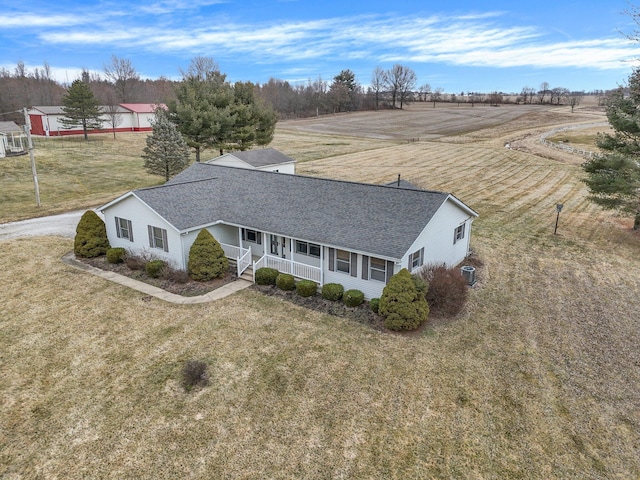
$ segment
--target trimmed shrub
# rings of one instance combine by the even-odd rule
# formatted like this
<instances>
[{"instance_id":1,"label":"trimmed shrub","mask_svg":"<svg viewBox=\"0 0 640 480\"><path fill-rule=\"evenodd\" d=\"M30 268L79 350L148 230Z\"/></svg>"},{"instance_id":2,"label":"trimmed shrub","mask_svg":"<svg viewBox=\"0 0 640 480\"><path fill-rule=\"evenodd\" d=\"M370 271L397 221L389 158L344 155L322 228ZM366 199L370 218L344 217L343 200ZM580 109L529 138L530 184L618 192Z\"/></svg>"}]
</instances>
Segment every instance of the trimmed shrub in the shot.
<instances>
[{"instance_id":1,"label":"trimmed shrub","mask_svg":"<svg viewBox=\"0 0 640 480\"><path fill-rule=\"evenodd\" d=\"M296 285L296 290L297 294L303 297L308 297L312 296L316 294L318 285L316 282L309 280L300 280Z\"/></svg>"},{"instance_id":2,"label":"trimmed shrub","mask_svg":"<svg viewBox=\"0 0 640 480\"><path fill-rule=\"evenodd\" d=\"M342 298L344 304L349 307L356 307L360 305L364 302L364 294L362 291L355 289L350 289L345 292Z\"/></svg>"},{"instance_id":3,"label":"trimmed shrub","mask_svg":"<svg viewBox=\"0 0 640 480\"><path fill-rule=\"evenodd\" d=\"M377 314L379 313L379 307L380 299L378 298L373 298L369 301L369 305L372 311Z\"/></svg>"},{"instance_id":4,"label":"trimmed shrub","mask_svg":"<svg viewBox=\"0 0 640 480\"><path fill-rule=\"evenodd\" d=\"M385 287L379 303L379 312L384 318L385 327L391 330L414 330L427 320L429 312L429 307L424 296L420 294L413 278L406 268L393 276Z\"/></svg>"},{"instance_id":5,"label":"trimmed shrub","mask_svg":"<svg viewBox=\"0 0 640 480\"><path fill-rule=\"evenodd\" d=\"M155 278L159 278L166 265L166 264L163 260L155 259L157 260L152 260L146 263L145 267L145 271L150 277Z\"/></svg>"},{"instance_id":6,"label":"trimmed shrub","mask_svg":"<svg viewBox=\"0 0 640 480\"><path fill-rule=\"evenodd\" d=\"M295 289L295 280L293 275L288 274L284 273L280 273L276 278L276 286L280 289L286 291L291 291Z\"/></svg>"},{"instance_id":7,"label":"trimmed shrub","mask_svg":"<svg viewBox=\"0 0 640 480\"><path fill-rule=\"evenodd\" d=\"M428 289L425 295L426 300L429 305L432 312L449 316L453 316L459 313L465 305L468 295L468 286L466 281L458 268L449 268L444 265L427 265L421 269L419 275L424 281L428 283Z\"/></svg>"},{"instance_id":8,"label":"trimmed shrub","mask_svg":"<svg viewBox=\"0 0 640 480\"><path fill-rule=\"evenodd\" d=\"M207 229L201 229L189 252L188 271L191 278L197 281L207 281L224 276L228 269L228 261L220 244Z\"/></svg>"},{"instance_id":9,"label":"trimmed shrub","mask_svg":"<svg viewBox=\"0 0 640 480\"><path fill-rule=\"evenodd\" d=\"M105 225L101 218L93 211L89 210L83 214L76 228L76 235L74 241L74 252L77 257L92 258L105 255L110 246L107 235Z\"/></svg>"},{"instance_id":10,"label":"trimmed shrub","mask_svg":"<svg viewBox=\"0 0 640 480\"><path fill-rule=\"evenodd\" d=\"M279 274L278 270L273 268L263 267L256 270L255 275L255 280L256 284L261 285L276 285L276 280Z\"/></svg>"},{"instance_id":11,"label":"trimmed shrub","mask_svg":"<svg viewBox=\"0 0 640 480\"><path fill-rule=\"evenodd\" d=\"M321 294L324 299L335 301L338 301L342 299L344 292L344 288L341 284L333 283L327 283L322 286Z\"/></svg>"},{"instance_id":12,"label":"trimmed shrub","mask_svg":"<svg viewBox=\"0 0 640 480\"><path fill-rule=\"evenodd\" d=\"M197 360L189 360L184 366L182 372L182 384L186 391L190 391L197 386L206 386L209 382L209 377L207 371L208 365L204 362Z\"/></svg>"},{"instance_id":13,"label":"trimmed shrub","mask_svg":"<svg viewBox=\"0 0 640 480\"><path fill-rule=\"evenodd\" d=\"M110 248L106 251L106 257L108 262L114 264L123 263L126 254L126 250L121 247L116 247Z\"/></svg>"}]
</instances>

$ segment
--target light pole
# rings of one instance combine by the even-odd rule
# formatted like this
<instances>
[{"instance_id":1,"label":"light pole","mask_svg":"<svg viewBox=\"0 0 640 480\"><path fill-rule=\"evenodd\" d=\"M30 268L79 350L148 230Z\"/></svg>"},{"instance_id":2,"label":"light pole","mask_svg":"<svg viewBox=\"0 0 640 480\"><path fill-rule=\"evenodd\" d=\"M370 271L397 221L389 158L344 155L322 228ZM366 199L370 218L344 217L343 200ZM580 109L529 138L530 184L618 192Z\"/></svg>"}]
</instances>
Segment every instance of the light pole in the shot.
<instances>
[{"instance_id":1,"label":"light pole","mask_svg":"<svg viewBox=\"0 0 640 480\"><path fill-rule=\"evenodd\" d=\"M557 203L559 204L556 204L557 215L554 232L554 235L558 233L557 232L559 217L560 213L563 208L563 204Z\"/></svg>"}]
</instances>

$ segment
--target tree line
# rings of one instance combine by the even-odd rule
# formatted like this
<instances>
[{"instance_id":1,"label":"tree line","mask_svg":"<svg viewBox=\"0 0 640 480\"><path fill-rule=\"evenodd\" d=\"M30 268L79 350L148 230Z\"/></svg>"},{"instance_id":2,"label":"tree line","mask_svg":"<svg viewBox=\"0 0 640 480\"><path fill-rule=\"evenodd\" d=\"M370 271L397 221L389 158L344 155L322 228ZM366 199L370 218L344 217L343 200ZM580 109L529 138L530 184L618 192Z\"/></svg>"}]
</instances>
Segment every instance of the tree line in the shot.
<instances>
[{"instance_id":1,"label":"tree line","mask_svg":"<svg viewBox=\"0 0 640 480\"><path fill-rule=\"evenodd\" d=\"M445 93L443 88L433 87L427 83L418 86L416 73L407 66L397 64L386 70L376 65L365 88L350 69L344 69L327 81L320 76L305 83L294 85L285 80L273 78L264 83L253 83L253 95L270 104L280 119L304 117L352 111L402 108L412 102L437 102L498 104L510 102L523 103L578 104L584 92L572 92L562 87L550 88L548 82L543 82L539 88L524 87L519 95L514 96L495 91L486 93L476 92ZM104 63L102 73L82 71L79 79L89 87L101 105L114 106L120 103L162 103L169 104L177 100L177 90L184 88L185 76L179 80L172 80L162 77L155 79L142 79L130 60L113 55L108 63ZM53 78L50 67L47 63L28 72L23 62L19 62L13 72L5 68L0 69L0 112L9 112L36 105L47 106L61 105L68 86L58 82ZM20 122L20 116L16 114L13 120Z\"/></svg>"}]
</instances>

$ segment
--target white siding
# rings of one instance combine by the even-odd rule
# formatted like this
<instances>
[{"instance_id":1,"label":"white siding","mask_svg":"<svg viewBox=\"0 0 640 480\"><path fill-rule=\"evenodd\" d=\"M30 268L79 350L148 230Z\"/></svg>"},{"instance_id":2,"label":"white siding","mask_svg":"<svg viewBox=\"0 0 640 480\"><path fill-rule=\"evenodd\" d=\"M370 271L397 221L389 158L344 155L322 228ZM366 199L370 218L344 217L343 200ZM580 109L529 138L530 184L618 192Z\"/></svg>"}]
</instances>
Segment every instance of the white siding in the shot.
<instances>
[{"instance_id":1,"label":"white siding","mask_svg":"<svg viewBox=\"0 0 640 480\"><path fill-rule=\"evenodd\" d=\"M295 163L291 162L292 163L286 163L266 166L258 168L258 170L266 171L283 173L288 174L295 174Z\"/></svg>"},{"instance_id":2,"label":"white siding","mask_svg":"<svg viewBox=\"0 0 640 480\"><path fill-rule=\"evenodd\" d=\"M226 154L211 160L207 161L207 163L216 165L248 169L254 169L254 167L247 163L237 158L230 154Z\"/></svg>"},{"instance_id":3,"label":"white siding","mask_svg":"<svg viewBox=\"0 0 640 480\"><path fill-rule=\"evenodd\" d=\"M471 230L473 217L449 200L442 205L402 259L402 268L409 268L409 256L424 247L424 264L445 264L450 267L458 264L468 255ZM465 229L464 238L454 243L454 237L455 229L465 222Z\"/></svg>"},{"instance_id":4,"label":"white siding","mask_svg":"<svg viewBox=\"0 0 640 480\"><path fill-rule=\"evenodd\" d=\"M363 255L352 253L357 255L357 267L356 272L357 276L337 271L330 271L329 266L329 252L327 247L324 247L324 278L323 283L337 283L342 285L345 290L356 289L363 292L367 300L380 297L384 288L387 283L380 281L371 279L367 280L362 280L362 275ZM394 265L394 274L399 270L399 265Z\"/></svg>"},{"instance_id":5,"label":"white siding","mask_svg":"<svg viewBox=\"0 0 640 480\"><path fill-rule=\"evenodd\" d=\"M106 229L111 247L122 247L134 255L149 255L166 261L174 267L182 270L186 269L182 252L182 242L181 235L161 217L152 211L137 198L132 195L109 207L104 212ZM149 241L148 226L150 225L167 230L168 253L161 249L151 247ZM123 238L118 238L116 229L115 216L132 221L133 242Z\"/></svg>"}]
</instances>

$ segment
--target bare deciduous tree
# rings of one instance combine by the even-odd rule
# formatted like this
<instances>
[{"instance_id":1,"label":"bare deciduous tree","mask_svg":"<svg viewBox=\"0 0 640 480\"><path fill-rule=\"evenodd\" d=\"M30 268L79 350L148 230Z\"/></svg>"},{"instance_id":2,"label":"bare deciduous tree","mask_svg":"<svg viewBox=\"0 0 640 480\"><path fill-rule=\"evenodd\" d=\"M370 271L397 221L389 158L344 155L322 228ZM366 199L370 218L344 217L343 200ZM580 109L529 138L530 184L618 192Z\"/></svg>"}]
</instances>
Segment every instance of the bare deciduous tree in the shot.
<instances>
[{"instance_id":1,"label":"bare deciduous tree","mask_svg":"<svg viewBox=\"0 0 640 480\"><path fill-rule=\"evenodd\" d=\"M129 59L124 59L112 54L111 63L104 66L104 71L106 78L113 83L120 102L125 103L130 102L133 97L134 90L141 79Z\"/></svg>"},{"instance_id":2,"label":"bare deciduous tree","mask_svg":"<svg viewBox=\"0 0 640 480\"><path fill-rule=\"evenodd\" d=\"M549 90L549 83L545 81L540 84L540 88L538 92L538 99L540 104L543 104L544 102L545 97L550 93Z\"/></svg>"},{"instance_id":3,"label":"bare deciduous tree","mask_svg":"<svg viewBox=\"0 0 640 480\"><path fill-rule=\"evenodd\" d=\"M374 94L375 98L375 110L379 110L379 105L380 97L385 87L386 83L386 74L384 70L377 65L372 74L371 83L371 88Z\"/></svg>"}]
</instances>

